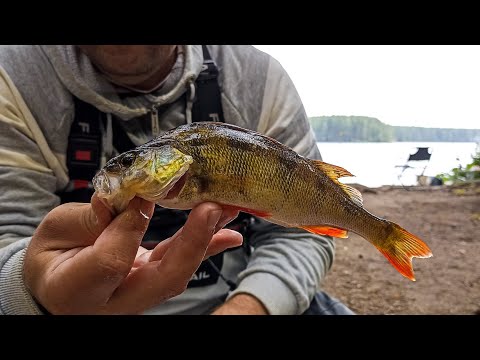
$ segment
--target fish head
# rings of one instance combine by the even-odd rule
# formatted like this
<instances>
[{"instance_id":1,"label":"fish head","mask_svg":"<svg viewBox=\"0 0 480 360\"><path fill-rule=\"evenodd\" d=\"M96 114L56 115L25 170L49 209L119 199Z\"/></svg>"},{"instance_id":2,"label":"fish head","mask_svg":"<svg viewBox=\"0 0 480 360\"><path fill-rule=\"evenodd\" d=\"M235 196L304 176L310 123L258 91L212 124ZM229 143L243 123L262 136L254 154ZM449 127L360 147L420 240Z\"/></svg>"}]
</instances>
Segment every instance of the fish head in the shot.
<instances>
[{"instance_id":1,"label":"fish head","mask_svg":"<svg viewBox=\"0 0 480 360\"><path fill-rule=\"evenodd\" d=\"M149 201L155 202L165 197L175 184L188 170L193 158L189 155L183 153L171 145L165 145L158 147L140 148L125 152L109 160L105 165L95 176L93 180L93 185L99 197L107 200L108 204L118 212L123 211L133 197L138 196Z\"/></svg>"}]
</instances>

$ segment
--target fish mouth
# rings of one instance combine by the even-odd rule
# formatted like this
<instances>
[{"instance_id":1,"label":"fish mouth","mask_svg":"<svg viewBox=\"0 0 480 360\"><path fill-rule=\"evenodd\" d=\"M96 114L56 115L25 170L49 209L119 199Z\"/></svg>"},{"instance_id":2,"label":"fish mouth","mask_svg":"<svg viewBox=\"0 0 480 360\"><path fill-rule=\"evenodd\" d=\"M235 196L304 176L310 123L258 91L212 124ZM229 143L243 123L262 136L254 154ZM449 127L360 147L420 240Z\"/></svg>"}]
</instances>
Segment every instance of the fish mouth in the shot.
<instances>
[{"instance_id":1,"label":"fish mouth","mask_svg":"<svg viewBox=\"0 0 480 360\"><path fill-rule=\"evenodd\" d=\"M92 182L95 189L101 194L105 196L110 195L116 191L117 191L120 186L121 182L121 176L118 176L106 173L105 170L101 170L100 172L95 175Z\"/></svg>"},{"instance_id":2,"label":"fish mouth","mask_svg":"<svg viewBox=\"0 0 480 360\"><path fill-rule=\"evenodd\" d=\"M162 198L165 199L172 199L178 196L181 191L185 185L188 177L188 172L185 172L179 179L173 183L173 186L169 189L167 190L166 195Z\"/></svg>"},{"instance_id":3,"label":"fish mouth","mask_svg":"<svg viewBox=\"0 0 480 360\"><path fill-rule=\"evenodd\" d=\"M175 177L162 188L161 190L154 193L137 193L137 195L147 200L154 202L163 199L173 199L179 194L185 185L188 176L186 171L182 171L179 176ZM94 179L94 186L100 197L111 199L117 196L121 186L121 177L114 175L108 174L103 170L97 174Z\"/></svg>"}]
</instances>

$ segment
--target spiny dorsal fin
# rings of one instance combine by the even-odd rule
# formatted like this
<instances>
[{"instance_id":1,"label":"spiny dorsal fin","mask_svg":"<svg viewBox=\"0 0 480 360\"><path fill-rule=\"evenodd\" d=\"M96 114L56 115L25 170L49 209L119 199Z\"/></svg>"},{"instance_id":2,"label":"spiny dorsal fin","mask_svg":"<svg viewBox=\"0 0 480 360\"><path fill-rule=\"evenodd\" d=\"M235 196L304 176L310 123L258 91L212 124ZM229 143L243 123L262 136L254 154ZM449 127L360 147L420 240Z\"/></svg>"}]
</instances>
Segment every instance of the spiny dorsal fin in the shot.
<instances>
[{"instance_id":1,"label":"spiny dorsal fin","mask_svg":"<svg viewBox=\"0 0 480 360\"><path fill-rule=\"evenodd\" d=\"M344 177L348 177L355 176L345 169L341 167L323 162L319 160L312 160L313 164L323 172L331 179L340 186L345 193L359 206L363 207L363 201L361 193L356 189L340 182L338 178Z\"/></svg>"}]
</instances>

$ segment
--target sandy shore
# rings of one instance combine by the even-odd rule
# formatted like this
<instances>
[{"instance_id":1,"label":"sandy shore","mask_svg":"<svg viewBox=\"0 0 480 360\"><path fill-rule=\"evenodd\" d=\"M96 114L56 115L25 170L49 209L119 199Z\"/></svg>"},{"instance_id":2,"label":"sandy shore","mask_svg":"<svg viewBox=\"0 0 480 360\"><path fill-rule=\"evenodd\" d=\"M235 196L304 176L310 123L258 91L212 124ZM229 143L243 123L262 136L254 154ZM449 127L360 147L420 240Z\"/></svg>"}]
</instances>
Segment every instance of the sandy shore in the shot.
<instances>
[{"instance_id":1,"label":"sandy shore","mask_svg":"<svg viewBox=\"0 0 480 360\"><path fill-rule=\"evenodd\" d=\"M413 264L417 282L413 282L401 276L373 246L358 235L351 233L348 239L337 239L337 255L332 270L325 280L324 287L329 293L343 301L358 314L480 314L480 184L458 187L435 186L427 187L386 187L371 189L358 185L354 185L362 192L365 208L375 215L394 221L425 241L433 251L433 257L426 259L414 259Z\"/></svg>"}]
</instances>

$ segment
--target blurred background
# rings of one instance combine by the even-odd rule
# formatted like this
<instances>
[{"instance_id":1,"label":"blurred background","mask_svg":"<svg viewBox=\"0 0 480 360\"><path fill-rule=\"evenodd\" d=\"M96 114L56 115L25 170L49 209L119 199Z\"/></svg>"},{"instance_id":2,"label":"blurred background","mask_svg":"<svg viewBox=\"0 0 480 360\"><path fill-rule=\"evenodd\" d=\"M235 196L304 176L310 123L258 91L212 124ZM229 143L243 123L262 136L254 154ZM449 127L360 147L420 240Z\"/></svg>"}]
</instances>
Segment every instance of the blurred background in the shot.
<instances>
[{"instance_id":1,"label":"blurred background","mask_svg":"<svg viewBox=\"0 0 480 360\"><path fill-rule=\"evenodd\" d=\"M476 154L480 138L480 46L439 45L254 45L259 49L268 53L278 60L287 71L296 86L315 131L323 160L346 168L357 177L342 180L372 187L387 185L418 185L418 175L433 177L468 165ZM411 167L405 168L409 155L415 153L418 147L428 147L431 157L423 163L409 163Z\"/></svg>"},{"instance_id":2,"label":"blurred background","mask_svg":"<svg viewBox=\"0 0 480 360\"><path fill-rule=\"evenodd\" d=\"M432 250L433 258L412 260L417 282L404 279L373 246L352 232L347 239L337 239L336 259L323 285L324 289L343 301L358 314L480 314L480 184L480 46L380 45L371 46L357 45L254 45L278 60L288 72L302 99L315 133L323 160L345 168L356 177L340 179L346 183L350 183L361 191L366 209L375 215L395 222L422 239Z\"/></svg>"}]
</instances>

